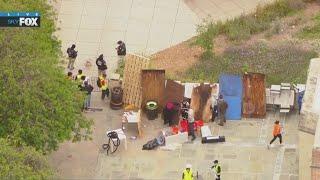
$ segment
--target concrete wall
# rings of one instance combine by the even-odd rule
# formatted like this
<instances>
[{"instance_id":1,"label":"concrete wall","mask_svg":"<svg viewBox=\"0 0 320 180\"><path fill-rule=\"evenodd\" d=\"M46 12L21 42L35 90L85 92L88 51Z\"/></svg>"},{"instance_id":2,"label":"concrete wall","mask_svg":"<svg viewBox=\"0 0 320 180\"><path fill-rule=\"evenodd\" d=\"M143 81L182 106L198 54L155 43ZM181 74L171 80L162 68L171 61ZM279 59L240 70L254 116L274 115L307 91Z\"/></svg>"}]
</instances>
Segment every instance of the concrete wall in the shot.
<instances>
[{"instance_id":1,"label":"concrete wall","mask_svg":"<svg viewBox=\"0 0 320 180\"><path fill-rule=\"evenodd\" d=\"M306 86L305 94L303 99L302 112L301 111L302 117L299 123L299 179L304 180L316 180L320 179L320 126L319 119L320 111L319 113L320 89L320 58L311 59Z\"/></svg>"},{"instance_id":2,"label":"concrete wall","mask_svg":"<svg viewBox=\"0 0 320 180\"><path fill-rule=\"evenodd\" d=\"M320 179L320 124L319 122L317 123L316 132L314 138L314 143L312 153L311 173L311 178L312 180L316 180Z\"/></svg>"},{"instance_id":3,"label":"concrete wall","mask_svg":"<svg viewBox=\"0 0 320 180\"><path fill-rule=\"evenodd\" d=\"M307 132L313 134L315 133L318 119L320 114L320 112L316 111L320 108L318 107L320 95L320 93L316 91L320 91L319 85L320 83L320 58L310 59L310 66L308 72L308 76L306 85L306 89L303 100L302 109L302 114L303 118L299 121L299 130Z\"/></svg>"},{"instance_id":4,"label":"concrete wall","mask_svg":"<svg viewBox=\"0 0 320 180\"><path fill-rule=\"evenodd\" d=\"M311 162L312 156L312 149L314 142L314 135L310 134L305 132L299 131L299 173L299 180L310 180L311 178L311 170L310 168L312 161Z\"/></svg>"}]
</instances>

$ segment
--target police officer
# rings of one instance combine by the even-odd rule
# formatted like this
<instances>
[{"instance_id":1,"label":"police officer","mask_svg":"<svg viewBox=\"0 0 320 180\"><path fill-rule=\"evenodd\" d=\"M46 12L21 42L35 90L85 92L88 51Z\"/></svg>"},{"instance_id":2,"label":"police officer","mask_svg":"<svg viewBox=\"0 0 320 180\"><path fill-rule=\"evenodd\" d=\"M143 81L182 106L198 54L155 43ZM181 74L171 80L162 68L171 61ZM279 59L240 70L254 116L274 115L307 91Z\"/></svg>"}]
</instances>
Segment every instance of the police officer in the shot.
<instances>
[{"instance_id":1,"label":"police officer","mask_svg":"<svg viewBox=\"0 0 320 180\"><path fill-rule=\"evenodd\" d=\"M77 56L77 52L79 51L75 51L76 44L75 46L75 44L71 44L73 45L67 49L68 58L69 62L68 63L68 67L66 67L70 70L73 70L74 68L74 63Z\"/></svg>"},{"instance_id":2,"label":"police officer","mask_svg":"<svg viewBox=\"0 0 320 180\"><path fill-rule=\"evenodd\" d=\"M222 167L218 164L218 160L215 160L214 163L214 165L210 168L213 169L216 179L216 180L220 180L221 168Z\"/></svg>"},{"instance_id":3,"label":"police officer","mask_svg":"<svg viewBox=\"0 0 320 180\"><path fill-rule=\"evenodd\" d=\"M226 113L226 109L227 111L228 106L227 102L224 100L222 95L220 95L219 98L217 105L218 107L218 115L220 120L219 125L222 126L223 126L226 121L225 115Z\"/></svg>"},{"instance_id":4,"label":"police officer","mask_svg":"<svg viewBox=\"0 0 320 180\"><path fill-rule=\"evenodd\" d=\"M182 180L193 180L193 174L192 169L191 171L192 165L190 164L188 164L187 163L186 168L183 172L182 176Z\"/></svg>"}]
</instances>

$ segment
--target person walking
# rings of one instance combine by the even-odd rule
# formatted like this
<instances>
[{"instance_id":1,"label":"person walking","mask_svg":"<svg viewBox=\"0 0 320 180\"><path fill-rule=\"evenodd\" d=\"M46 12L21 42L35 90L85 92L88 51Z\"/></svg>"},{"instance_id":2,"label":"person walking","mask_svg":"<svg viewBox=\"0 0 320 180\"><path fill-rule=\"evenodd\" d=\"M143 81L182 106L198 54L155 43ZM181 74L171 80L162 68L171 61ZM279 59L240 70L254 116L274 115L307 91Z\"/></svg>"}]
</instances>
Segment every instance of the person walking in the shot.
<instances>
[{"instance_id":1,"label":"person walking","mask_svg":"<svg viewBox=\"0 0 320 180\"><path fill-rule=\"evenodd\" d=\"M272 143L278 138L279 138L280 144L281 146L282 142L282 137L281 130L282 126L281 128L280 123L277 119L277 121L275 121L272 134L273 134L273 138L270 142L267 147L269 148L267 149L269 149Z\"/></svg>"},{"instance_id":2,"label":"person walking","mask_svg":"<svg viewBox=\"0 0 320 180\"><path fill-rule=\"evenodd\" d=\"M76 44L75 46L75 44L71 44L73 45L67 49L68 59L68 64L67 68L70 70L73 70L74 68L74 63L76 59L77 55L77 52L79 51L75 51Z\"/></svg>"},{"instance_id":3,"label":"person walking","mask_svg":"<svg viewBox=\"0 0 320 180\"><path fill-rule=\"evenodd\" d=\"M101 78L100 76L101 92L102 90L101 99L104 100L106 95L108 98L109 96L109 92L107 78L106 74L103 74Z\"/></svg>"},{"instance_id":4,"label":"person walking","mask_svg":"<svg viewBox=\"0 0 320 180\"><path fill-rule=\"evenodd\" d=\"M86 96L84 104L84 110L88 110L91 104L91 94L93 90L93 86L89 84L89 82L88 81L84 81L84 86L82 87L82 91L85 91L86 92Z\"/></svg>"},{"instance_id":5,"label":"person walking","mask_svg":"<svg viewBox=\"0 0 320 180\"><path fill-rule=\"evenodd\" d=\"M191 171L192 165L191 164L187 164L186 167L187 168L183 171L182 176L182 180L193 180L193 174L192 169Z\"/></svg>"},{"instance_id":6,"label":"person walking","mask_svg":"<svg viewBox=\"0 0 320 180\"><path fill-rule=\"evenodd\" d=\"M194 112L192 108L191 107L188 111L188 126L189 134L187 135L192 136L192 140L191 138L192 141L196 139L195 133L194 130L194 120L195 122L194 117Z\"/></svg>"},{"instance_id":7,"label":"person walking","mask_svg":"<svg viewBox=\"0 0 320 180\"><path fill-rule=\"evenodd\" d=\"M217 105L218 109L218 115L220 120L219 125L222 126L223 126L226 121L225 115L226 113L226 109L227 111L228 106L227 102L224 100L222 95L220 95L219 98Z\"/></svg>"},{"instance_id":8,"label":"person walking","mask_svg":"<svg viewBox=\"0 0 320 180\"><path fill-rule=\"evenodd\" d=\"M124 58L126 54L126 46L124 42L120 40L117 42L117 47L116 47L118 58L118 64L120 68L120 65L123 65L124 61Z\"/></svg>"},{"instance_id":9,"label":"person walking","mask_svg":"<svg viewBox=\"0 0 320 180\"><path fill-rule=\"evenodd\" d=\"M214 165L210 168L213 169L216 180L220 180L221 172L221 167L218 162L218 160L215 160L214 163Z\"/></svg>"},{"instance_id":10,"label":"person walking","mask_svg":"<svg viewBox=\"0 0 320 180\"><path fill-rule=\"evenodd\" d=\"M98 76L102 76L100 75L107 73L105 72L107 69L106 60L105 62L103 54L99 54L101 55L96 59L96 63L98 70Z\"/></svg>"}]
</instances>

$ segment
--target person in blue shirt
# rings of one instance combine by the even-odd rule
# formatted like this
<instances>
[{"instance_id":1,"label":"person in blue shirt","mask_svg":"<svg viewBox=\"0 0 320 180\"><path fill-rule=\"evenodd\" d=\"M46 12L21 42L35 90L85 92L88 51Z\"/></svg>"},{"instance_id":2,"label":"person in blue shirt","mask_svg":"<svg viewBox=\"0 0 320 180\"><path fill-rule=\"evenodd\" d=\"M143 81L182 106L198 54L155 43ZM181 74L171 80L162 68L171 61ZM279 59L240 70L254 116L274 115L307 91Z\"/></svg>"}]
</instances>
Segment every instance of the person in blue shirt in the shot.
<instances>
[{"instance_id":1,"label":"person in blue shirt","mask_svg":"<svg viewBox=\"0 0 320 180\"><path fill-rule=\"evenodd\" d=\"M303 98L304 94L304 91L302 91L298 93L298 112L300 116L301 111Z\"/></svg>"}]
</instances>

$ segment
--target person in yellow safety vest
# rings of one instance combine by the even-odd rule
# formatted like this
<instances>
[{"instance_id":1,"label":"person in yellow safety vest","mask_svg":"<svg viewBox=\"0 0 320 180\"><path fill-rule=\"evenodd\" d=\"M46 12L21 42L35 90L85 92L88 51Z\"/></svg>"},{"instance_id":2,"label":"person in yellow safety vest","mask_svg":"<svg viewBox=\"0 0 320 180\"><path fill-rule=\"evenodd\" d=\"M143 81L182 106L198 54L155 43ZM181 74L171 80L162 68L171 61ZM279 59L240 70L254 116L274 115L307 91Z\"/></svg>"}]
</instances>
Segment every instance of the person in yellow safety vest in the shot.
<instances>
[{"instance_id":1,"label":"person in yellow safety vest","mask_svg":"<svg viewBox=\"0 0 320 180\"><path fill-rule=\"evenodd\" d=\"M101 86L102 93L101 95L101 99L104 100L106 95L108 98L109 96L108 82L106 76L107 78L106 74L103 74L102 77L99 77Z\"/></svg>"},{"instance_id":2,"label":"person in yellow safety vest","mask_svg":"<svg viewBox=\"0 0 320 180\"><path fill-rule=\"evenodd\" d=\"M73 76L72 72L68 72L67 75L67 79L69 80L73 80Z\"/></svg>"},{"instance_id":3,"label":"person in yellow safety vest","mask_svg":"<svg viewBox=\"0 0 320 180\"><path fill-rule=\"evenodd\" d=\"M187 163L186 168L183 172L182 176L182 180L193 180L193 174L192 169L191 171L192 165L190 164L188 164Z\"/></svg>"},{"instance_id":4,"label":"person in yellow safety vest","mask_svg":"<svg viewBox=\"0 0 320 180\"><path fill-rule=\"evenodd\" d=\"M218 163L218 160L215 160L214 163L214 165L210 168L214 170L214 175L215 173L216 180L220 180L221 171L221 167Z\"/></svg>"},{"instance_id":5,"label":"person in yellow safety vest","mask_svg":"<svg viewBox=\"0 0 320 180\"><path fill-rule=\"evenodd\" d=\"M80 78L84 77L85 77L85 76L80 68L78 71L77 77L76 75L75 79L76 81L80 83L78 84L82 84L82 79Z\"/></svg>"}]
</instances>

